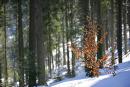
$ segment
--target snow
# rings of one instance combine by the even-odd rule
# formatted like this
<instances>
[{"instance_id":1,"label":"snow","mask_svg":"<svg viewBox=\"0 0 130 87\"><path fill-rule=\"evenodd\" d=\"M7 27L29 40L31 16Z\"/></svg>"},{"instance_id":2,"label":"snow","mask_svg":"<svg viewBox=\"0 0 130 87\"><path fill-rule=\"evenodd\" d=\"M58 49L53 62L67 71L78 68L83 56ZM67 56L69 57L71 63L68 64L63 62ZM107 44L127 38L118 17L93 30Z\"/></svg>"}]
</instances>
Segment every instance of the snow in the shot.
<instances>
[{"instance_id":1,"label":"snow","mask_svg":"<svg viewBox=\"0 0 130 87\"><path fill-rule=\"evenodd\" d=\"M90 78L85 76L85 72L83 68L84 65L82 63L78 62L79 67L77 68L76 73L76 77L72 78L66 78L63 80L58 82L54 82L54 80L53 80L49 82L49 86L46 87L130 87L130 81L129 83L130 79L130 55L128 54L126 55L124 55L123 58L123 63L119 64L116 65L118 65L118 69L116 71L116 76L111 75L113 74L108 74L104 72L102 71L104 70L101 70L102 74L98 77ZM45 86L40 86L43 87Z\"/></svg>"}]
</instances>

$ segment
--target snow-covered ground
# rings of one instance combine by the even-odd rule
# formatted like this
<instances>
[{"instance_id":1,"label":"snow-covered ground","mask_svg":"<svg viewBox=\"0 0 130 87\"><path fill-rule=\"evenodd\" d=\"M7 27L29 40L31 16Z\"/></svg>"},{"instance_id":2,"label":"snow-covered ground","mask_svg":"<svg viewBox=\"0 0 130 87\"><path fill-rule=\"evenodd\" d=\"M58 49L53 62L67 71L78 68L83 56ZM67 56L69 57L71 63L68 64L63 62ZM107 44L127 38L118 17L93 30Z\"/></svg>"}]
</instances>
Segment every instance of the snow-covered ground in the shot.
<instances>
[{"instance_id":1,"label":"snow-covered ground","mask_svg":"<svg viewBox=\"0 0 130 87\"><path fill-rule=\"evenodd\" d=\"M83 65L81 64L79 64L80 66L76 72L77 76L76 74L76 77L67 79L67 78L61 81L57 82L51 83L51 81L47 83L50 85L46 87L130 87L130 81L129 83L130 79L130 55L126 55L124 56L123 57L123 63L119 64L118 65L118 69L116 71L116 76L114 76L111 74L106 73L102 72L102 73L103 74L98 77L93 78L85 77L85 73L83 67ZM101 71L103 71L102 69ZM42 85L41 87L43 87Z\"/></svg>"}]
</instances>

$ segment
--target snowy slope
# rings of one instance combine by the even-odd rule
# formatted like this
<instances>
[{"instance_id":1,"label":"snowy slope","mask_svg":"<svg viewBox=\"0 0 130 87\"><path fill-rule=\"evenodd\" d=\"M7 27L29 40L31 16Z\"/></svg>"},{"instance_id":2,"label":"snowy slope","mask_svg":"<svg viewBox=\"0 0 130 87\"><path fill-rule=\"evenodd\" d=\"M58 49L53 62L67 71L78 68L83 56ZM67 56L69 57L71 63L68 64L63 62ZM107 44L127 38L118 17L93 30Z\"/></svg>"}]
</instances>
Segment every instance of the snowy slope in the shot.
<instances>
[{"instance_id":1,"label":"snowy slope","mask_svg":"<svg viewBox=\"0 0 130 87\"><path fill-rule=\"evenodd\" d=\"M69 79L61 81L62 82L55 83L49 86L52 87L130 87L130 81L129 83L130 79L130 56L124 56L123 61L123 63L118 65L119 67L120 68L116 71L117 75L113 77L111 74L102 75L97 78L89 78L85 77L85 72L84 74L83 70L80 70L79 75L74 78Z\"/></svg>"},{"instance_id":2,"label":"snowy slope","mask_svg":"<svg viewBox=\"0 0 130 87\"><path fill-rule=\"evenodd\" d=\"M119 69L117 70L116 71L117 75L113 77L111 74L103 73L105 74L103 74L98 77L92 78L85 77L85 73L83 69L83 66L80 66L78 71L76 72L77 74L78 75L74 78L66 79L55 83L49 84L49 86L47 87L130 87L130 81L129 83L130 79L130 55L126 56L124 56L123 61L123 63L122 64L118 64Z\"/></svg>"}]
</instances>

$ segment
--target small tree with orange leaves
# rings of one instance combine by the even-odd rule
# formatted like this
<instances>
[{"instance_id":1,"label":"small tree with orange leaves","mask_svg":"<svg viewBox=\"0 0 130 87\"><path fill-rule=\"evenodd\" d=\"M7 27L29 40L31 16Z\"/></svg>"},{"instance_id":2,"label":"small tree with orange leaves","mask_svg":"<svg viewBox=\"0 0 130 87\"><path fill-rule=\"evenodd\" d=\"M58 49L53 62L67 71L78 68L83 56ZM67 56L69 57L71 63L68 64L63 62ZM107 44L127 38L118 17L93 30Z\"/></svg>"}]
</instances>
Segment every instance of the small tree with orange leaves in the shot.
<instances>
[{"instance_id":1,"label":"small tree with orange leaves","mask_svg":"<svg viewBox=\"0 0 130 87\"><path fill-rule=\"evenodd\" d=\"M85 26L84 39L83 37L84 41L83 43L84 45L82 49L83 50L79 50L79 48L77 48L73 43L71 47L74 52L78 58L79 57L80 57L82 53L84 54L85 62L85 69L87 70L88 76L92 77L99 76L100 72L99 74L99 66L107 59L107 55L101 56L103 57L97 60L96 56L98 48L98 44L102 44L104 42L105 36L108 34L106 33L104 34L100 40L101 41L96 42L96 39L98 28L97 24L89 18L87 18L87 24Z\"/></svg>"}]
</instances>

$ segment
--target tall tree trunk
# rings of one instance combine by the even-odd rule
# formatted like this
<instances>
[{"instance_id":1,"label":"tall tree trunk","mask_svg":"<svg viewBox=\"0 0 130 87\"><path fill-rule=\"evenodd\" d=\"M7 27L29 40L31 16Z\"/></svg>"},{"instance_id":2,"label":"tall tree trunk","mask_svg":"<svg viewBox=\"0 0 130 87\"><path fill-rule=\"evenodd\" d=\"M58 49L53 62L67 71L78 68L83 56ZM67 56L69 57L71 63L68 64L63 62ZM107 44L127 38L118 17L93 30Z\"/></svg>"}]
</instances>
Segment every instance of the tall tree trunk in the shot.
<instances>
[{"instance_id":1,"label":"tall tree trunk","mask_svg":"<svg viewBox=\"0 0 130 87\"><path fill-rule=\"evenodd\" d=\"M36 58L36 54L35 56L36 52L35 54L36 46L36 27L35 23L36 19L35 18L35 12L36 14L35 9L36 11L35 6L36 3L34 2L37 0L30 0L30 17L29 32L29 56L28 60L29 64L29 82L28 80L29 84L29 87L32 87L36 85L36 64L35 66L36 59L35 61Z\"/></svg>"},{"instance_id":2,"label":"tall tree trunk","mask_svg":"<svg viewBox=\"0 0 130 87\"><path fill-rule=\"evenodd\" d=\"M90 13L89 10L89 0L80 0L79 3L79 7L80 5L82 16L81 14L80 20L84 27L86 27L84 26L88 23L86 23L87 19L86 21L87 15L88 17ZM84 40L86 39L83 39L83 44L81 45L85 47L85 45L84 45L86 41ZM84 28L84 34L83 38L85 37L86 33L85 31L87 30ZM85 59L85 63L87 58L86 54L84 54L84 55Z\"/></svg>"},{"instance_id":3,"label":"tall tree trunk","mask_svg":"<svg viewBox=\"0 0 130 87\"><path fill-rule=\"evenodd\" d=\"M66 34L66 41L68 45L69 39L69 37L70 33L68 29L69 29L69 25L68 20L69 22L68 17L68 13L69 9L68 6L69 8L68 3L70 1L67 0L65 1L66 5L65 17L66 31L67 31ZM69 47L67 46L67 66L68 70L67 73L69 77L71 76L70 69L70 60Z\"/></svg>"},{"instance_id":4,"label":"tall tree trunk","mask_svg":"<svg viewBox=\"0 0 130 87\"><path fill-rule=\"evenodd\" d=\"M62 22L62 39L63 37L62 41L63 51L63 65L66 65L66 59L65 54L66 56L65 51L65 22L64 24L65 20L64 22L65 18L63 15Z\"/></svg>"},{"instance_id":5,"label":"tall tree trunk","mask_svg":"<svg viewBox=\"0 0 130 87\"><path fill-rule=\"evenodd\" d=\"M2 56L0 56L0 87L2 87ZM2 8L1 10L2 6L2 2L0 2L0 28L3 24L1 19L3 15L1 14ZM0 55L2 55L1 52L1 50L3 50L1 46L0 49ZM1 30L0 33L1 34L1 32L4 30ZM3 44L1 43L0 43L1 45ZM1 36L2 35L0 35L0 36ZM0 38L0 40L1 40L1 39Z\"/></svg>"},{"instance_id":6,"label":"tall tree trunk","mask_svg":"<svg viewBox=\"0 0 130 87\"><path fill-rule=\"evenodd\" d=\"M48 56L48 62L49 74L51 78L52 74L52 70L51 72L52 68L51 65L52 67L52 45L51 36L51 32L49 28L48 41L48 53L49 51Z\"/></svg>"},{"instance_id":7,"label":"tall tree trunk","mask_svg":"<svg viewBox=\"0 0 130 87\"><path fill-rule=\"evenodd\" d=\"M119 63L122 63L122 15L121 17L122 13L121 11L122 7L122 0L116 0L117 2L117 45L118 55Z\"/></svg>"},{"instance_id":8,"label":"tall tree trunk","mask_svg":"<svg viewBox=\"0 0 130 87\"><path fill-rule=\"evenodd\" d=\"M98 33L97 37L98 41L97 39L98 42L101 38L103 34L103 31L101 27L101 22L102 24L101 19L101 0L97 0L97 15L98 29ZM97 58L100 59L103 55L103 44L99 44L98 47Z\"/></svg>"},{"instance_id":9,"label":"tall tree trunk","mask_svg":"<svg viewBox=\"0 0 130 87\"><path fill-rule=\"evenodd\" d=\"M2 87L2 58L0 55L0 83L0 87ZM1 28L2 24L2 20L1 22L2 15L0 12L0 25ZM1 12L2 11L1 7L2 8L1 4L2 6L2 2L0 2L0 11ZM0 54L1 55L1 51L2 47L0 47ZM4 30L1 30L0 33L1 34L1 32ZM0 35L0 36L1 36L2 35ZM1 39L0 38L0 40L1 40ZM2 43L1 42L1 44L2 44Z\"/></svg>"},{"instance_id":10,"label":"tall tree trunk","mask_svg":"<svg viewBox=\"0 0 130 87\"><path fill-rule=\"evenodd\" d=\"M52 9L50 7L51 3L49 1L48 7L48 11L47 15L49 24L47 26L47 34L48 32L47 39L47 44L48 42L47 49L48 54L47 52L48 56L47 54L48 58L48 72L50 79L52 76L52 42L51 33L52 35L51 30L51 26L50 28L51 24L50 25L51 21L51 13L50 9Z\"/></svg>"},{"instance_id":11,"label":"tall tree trunk","mask_svg":"<svg viewBox=\"0 0 130 87\"><path fill-rule=\"evenodd\" d=\"M75 74L75 55L72 50L72 75L74 78ZM71 42L73 42L72 40Z\"/></svg>"},{"instance_id":12,"label":"tall tree trunk","mask_svg":"<svg viewBox=\"0 0 130 87\"><path fill-rule=\"evenodd\" d=\"M57 63L57 69L61 68L60 67L60 62L61 64L60 59L60 36L57 32L57 40L58 42L56 50L57 50L57 54L55 55L57 55L56 60L57 58L56 62L57 61L56 65ZM60 71L58 71L58 78L60 75Z\"/></svg>"},{"instance_id":13,"label":"tall tree trunk","mask_svg":"<svg viewBox=\"0 0 130 87\"><path fill-rule=\"evenodd\" d=\"M74 7L73 9L74 5L74 0L71 0L70 3L70 13L71 11L70 20L70 27L71 31L74 31ZM71 63L72 67L72 75L74 78L75 74L75 56L73 52L70 53L72 53L72 56L71 60L72 58L71 62L72 64ZM71 38L71 43L73 43L73 35L69 38Z\"/></svg>"},{"instance_id":14,"label":"tall tree trunk","mask_svg":"<svg viewBox=\"0 0 130 87\"><path fill-rule=\"evenodd\" d=\"M47 53L45 41L46 41L46 36L47 38L46 34L47 30L46 24L44 20L44 19L48 16L43 14L47 14L44 12L47 12L48 9L45 7L49 4L47 4L47 0L35 0L35 5L34 3L35 10L35 14L34 12L35 16L34 15L35 19L34 22L35 20L35 27L37 34L37 51L38 65L38 83L39 85L43 85L46 84L45 73L46 72L45 69L45 58L47 57L46 53L47 55L46 51Z\"/></svg>"},{"instance_id":15,"label":"tall tree trunk","mask_svg":"<svg viewBox=\"0 0 130 87\"><path fill-rule=\"evenodd\" d=\"M7 47L6 49L7 45L6 40L7 42L6 37L7 39L6 32L6 2L4 0L4 7L3 5L4 9L4 19L3 17L4 21L4 30L5 34L4 35L5 40L4 43L5 41L4 48L4 53L5 51L4 56L4 81L5 79L4 83L4 87L6 87L8 83L8 77L7 64L7 55L6 57L7 53Z\"/></svg>"},{"instance_id":16,"label":"tall tree trunk","mask_svg":"<svg viewBox=\"0 0 130 87\"><path fill-rule=\"evenodd\" d=\"M127 0L124 0L124 4L125 2L123 9L123 17L122 15L123 19L124 29L124 53L127 54L127 5L126 7L127 3Z\"/></svg>"},{"instance_id":17,"label":"tall tree trunk","mask_svg":"<svg viewBox=\"0 0 130 87\"><path fill-rule=\"evenodd\" d=\"M128 11L128 15L127 13L128 21L129 31L129 35L128 39L129 38L128 42L129 48L128 46L130 52L130 17L129 19L130 15L130 6L127 7ZM130 4L130 0L128 0L127 3L128 4Z\"/></svg>"},{"instance_id":18,"label":"tall tree trunk","mask_svg":"<svg viewBox=\"0 0 130 87\"><path fill-rule=\"evenodd\" d=\"M111 5L110 14L111 19L110 23L111 27L110 25L111 38L111 45L112 49L111 50L112 57L111 61L112 59L111 63L114 64L115 64L114 57L114 52L115 48L114 46L115 38L114 39L115 35L114 23L115 25L114 21L115 17L114 19L114 0L112 0L110 1Z\"/></svg>"},{"instance_id":19,"label":"tall tree trunk","mask_svg":"<svg viewBox=\"0 0 130 87\"><path fill-rule=\"evenodd\" d=\"M21 0L17 0L17 24L18 38L18 64L19 68L18 73L19 77L20 87L24 87L24 53L22 52L24 52L23 48L24 50L23 43L23 35L22 22L22 11L21 4Z\"/></svg>"},{"instance_id":20,"label":"tall tree trunk","mask_svg":"<svg viewBox=\"0 0 130 87\"><path fill-rule=\"evenodd\" d=\"M105 47L104 47L107 51L110 46L109 46L111 42L110 42L109 38L110 39L110 34L109 34L106 36L106 40L105 40ZM108 27L108 14L107 15L106 19L105 19L105 26L104 26L105 32L107 32L108 33L110 31L110 28ZM108 13L108 12L107 12Z\"/></svg>"}]
</instances>

